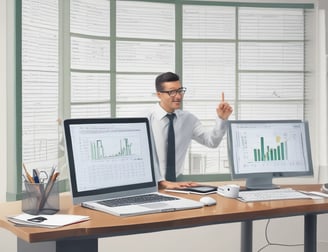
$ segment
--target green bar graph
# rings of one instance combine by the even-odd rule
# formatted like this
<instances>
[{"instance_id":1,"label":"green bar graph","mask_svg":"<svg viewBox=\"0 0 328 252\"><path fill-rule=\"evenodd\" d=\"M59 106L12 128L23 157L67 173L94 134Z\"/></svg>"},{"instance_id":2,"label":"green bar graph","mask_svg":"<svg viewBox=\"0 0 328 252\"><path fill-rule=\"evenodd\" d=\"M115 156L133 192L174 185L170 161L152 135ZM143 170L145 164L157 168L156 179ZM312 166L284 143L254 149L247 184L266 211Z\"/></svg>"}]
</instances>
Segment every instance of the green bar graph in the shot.
<instances>
[{"instance_id":1,"label":"green bar graph","mask_svg":"<svg viewBox=\"0 0 328 252\"><path fill-rule=\"evenodd\" d=\"M99 160L107 158L115 157L130 156L132 155L132 143L129 143L129 140L126 138L120 140L119 149L117 152L105 155L105 152L102 140L96 140L90 143L91 147L90 145L91 159L94 160Z\"/></svg>"},{"instance_id":2,"label":"green bar graph","mask_svg":"<svg viewBox=\"0 0 328 252\"><path fill-rule=\"evenodd\" d=\"M261 161L264 161L265 160L264 145L264 138L263 137L259 138L261 139L261 148L260 146L261 150Z\"/></svg>"},{"instance_id":3,"label":"green bar graph","mask_svg":"<svg viewBox=\"0 0 328 252\"><path fill-rule=\"evenodd\" d=\"M283 142L282 143L281 138L280 136L276 136L276 146L270 146L265 144L265 139L264 137L260 137L259 142L259 148L254 148L253 150L254 160L255 162L266 161L275 161L288 160L287 145L287 141Z\"/></svg>"},{"instance_id":4,"label":"green bar graph","mask_svg":"<svg viewBox=\"0 0 328 252\"><path fill-rule=\"evenodd\" d=\"M252 150L254 151L254 161L258 161L257 152L257 150L256 149Z\"/></svg>"},{"instance_id":5,"label":"green bar graph","mask_svg":"<svg viewBox=\"0 0 328 252\"><path fill-rule=\"evenodd\" d=\"M281 150L281 159L284 160L285 158L284 153L284 148L285 150L284 145L283 143L280 144Z\"/></svg>"}]
</instances>

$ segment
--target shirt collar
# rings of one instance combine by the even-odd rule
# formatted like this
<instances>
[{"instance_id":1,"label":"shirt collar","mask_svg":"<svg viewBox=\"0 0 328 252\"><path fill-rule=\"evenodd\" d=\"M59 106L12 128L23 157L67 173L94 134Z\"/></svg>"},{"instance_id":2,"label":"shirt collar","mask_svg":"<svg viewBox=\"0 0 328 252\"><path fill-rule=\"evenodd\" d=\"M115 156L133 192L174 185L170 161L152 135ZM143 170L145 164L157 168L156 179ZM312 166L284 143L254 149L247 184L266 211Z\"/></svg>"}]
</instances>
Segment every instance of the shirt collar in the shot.
<instances>
[{"instance_id":1,"label":"shirt collar","mask_svg":"<svg viewBox=\"0 0 328 252\"><path fill-rule=\"evenodd\" d=\"M157 120L162 120L168 113L161 107L159 103L157 103L155 109L155 115ZM179 117L179 114L180 110L175 110L174 113L175 113L177 118Z\"/></svg>"}]
</instances>

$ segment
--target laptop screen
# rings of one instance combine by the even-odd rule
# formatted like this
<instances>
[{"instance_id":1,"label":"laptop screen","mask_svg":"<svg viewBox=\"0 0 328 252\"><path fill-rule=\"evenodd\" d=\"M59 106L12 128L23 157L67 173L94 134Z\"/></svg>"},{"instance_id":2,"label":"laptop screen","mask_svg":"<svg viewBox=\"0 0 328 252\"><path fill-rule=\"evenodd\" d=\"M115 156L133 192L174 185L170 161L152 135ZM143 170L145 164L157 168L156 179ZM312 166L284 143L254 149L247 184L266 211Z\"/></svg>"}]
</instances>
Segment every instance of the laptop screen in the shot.
<instances>
[{"instance_id":1,"label":"laptop screen","mask_svg":"<svg viewBox=\"0 0 328 252\"><path fill-rule=\"evenodd\" d=\"M68 119L64 121L65 138L73 198L81 197L80 202L87 200L99 199L106 198L110 196L125 196L142 189L156 187L155 175L154 174L152 152L149 125L147 118L108 118L106 119ZM93 195L101 196L96 198L92 197Z\"/></svg>"}]
</instances>

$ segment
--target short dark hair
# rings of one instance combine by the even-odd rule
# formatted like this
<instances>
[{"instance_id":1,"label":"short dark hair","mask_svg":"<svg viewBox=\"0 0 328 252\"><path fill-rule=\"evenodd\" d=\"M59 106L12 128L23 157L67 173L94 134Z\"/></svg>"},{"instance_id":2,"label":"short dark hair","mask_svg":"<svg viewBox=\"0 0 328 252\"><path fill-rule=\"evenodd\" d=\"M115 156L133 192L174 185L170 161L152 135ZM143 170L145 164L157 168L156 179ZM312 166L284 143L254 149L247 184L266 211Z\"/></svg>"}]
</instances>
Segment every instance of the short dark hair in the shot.
<instances>
[{"instance_id":1,"label":"short dark hair","mask_svg":"<svg viewBox=\"0 0 328 252\"><path fill-rule=\"evenodd\" d=\"M163 73L157 76L155 81L156 91L162 91L163 89L162 85L164 82L168 82L179 81L180 78L179 77L177 74L170 72L165 72L167 73Z\"/></svg>"}]
</instances>

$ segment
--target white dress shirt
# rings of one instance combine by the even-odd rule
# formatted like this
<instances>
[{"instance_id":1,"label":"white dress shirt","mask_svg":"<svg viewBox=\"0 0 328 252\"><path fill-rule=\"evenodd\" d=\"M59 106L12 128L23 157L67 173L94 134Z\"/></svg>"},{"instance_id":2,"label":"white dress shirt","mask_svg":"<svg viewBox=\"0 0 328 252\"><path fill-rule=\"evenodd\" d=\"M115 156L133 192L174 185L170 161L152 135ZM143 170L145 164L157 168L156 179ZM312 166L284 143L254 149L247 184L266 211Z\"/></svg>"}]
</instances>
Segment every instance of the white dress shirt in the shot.
<instances>
[{"instance_id":1,"label":"white dress shirt","mask_svg":"<svg viewBox=\"0 0 328 252\"><path fill-rule=\"evenodd\" d=\"M184 161L187 151L192 139L203 145L212 148L218 147L226 131L226 121L217 117L215 125L212 130L208 130L203 126L198 118L189 112L180 110L175 110L176 116L174 120L175 141L176 151L176 176L182 174ZM167 136L169 120L166 116L167 112L157 103L148 115L152 133L154 148L154 154L155 168L159 169L157 176L159 181L164 180L166 171Z\"/></svg>"}]
</instances>

